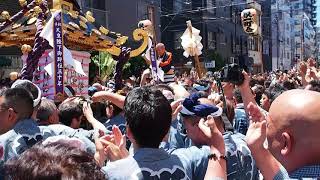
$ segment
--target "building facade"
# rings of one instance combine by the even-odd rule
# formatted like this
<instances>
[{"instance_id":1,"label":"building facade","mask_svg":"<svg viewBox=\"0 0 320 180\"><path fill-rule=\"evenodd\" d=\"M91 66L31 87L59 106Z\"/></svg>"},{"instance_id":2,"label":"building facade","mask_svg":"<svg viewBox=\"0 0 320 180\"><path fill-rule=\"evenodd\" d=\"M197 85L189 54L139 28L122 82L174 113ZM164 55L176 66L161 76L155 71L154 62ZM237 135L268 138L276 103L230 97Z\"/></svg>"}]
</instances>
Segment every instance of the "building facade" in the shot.
<instances>
[{"instance_id":1,"label":"building facade","mask_svg":"<svg viewBox=\"0 0 320 180\"><path fill-rule=\"evenodd\" d=\"M261 43L261 39L257 40L256 43L253 41L248 41L249 36L244 31L241 22L240 13L245 9L249 7L247 1L239 0L191 0L179 1L181 0L162 0L161 5L161 22L162 42L173 52L175 59L174 61L177 66L182 66L188 62L193 62L192 58L186 58L182 56L183 51L180 38L185 30L186 28L186 21L191 20L194 27L201 31L202 43L204 47L203 54L200 58L201 63L216 61L209 56L210 52L214 52L220 56L225 63L230 63L235 62L240 64L244 68L252 67L254 60L249 58L248 50L249 46L253 50L260 50L262 53ZM258 62L262 62L260 53ZM258 64L262 67L262 63Z\"/></svg>"},{"instance_id":2,"label":"building facade","mask_svg":"<svg viewBox=\"0 0 320 180\"><path fill-rule=\"evenodd\" d=\"M268 1L262 0L258 0L260 1L256 1L261 5L261 9L262 13L261 17L262 39L262 57L264 70L269 72L272 71L272 26L270 19L271 19L271 1L269 0Z\"/></svg>"},{"instance_id":3,"label":"building facade","mask_svg":"<svg viewBox=\"0 0 320 180\"><path fill-rule=\"evenodd\" d=\"M293 44L292 37L294 37L294 23L293 25L294 20L291 14L291 7L289 2L279 0L281 1L274 1L271 8L272 10L271 22L272 22L272 59L272 69L274 70L278 69L287 70L291 68L293 64L292 65L293 59L293 54L292 52L293 48Z\"/></svg>"},{"instance_id":4,"label":"building facade","mask_svg":"<svg viewBox=\"0 0 320 180\"><path fill-rule=\"evenodd\" d=\"M314 55L315 51L315 25L317 24L316 13L316 0L291 0L290 3L292 12L292 16L294 19L294 32L295 36L294 38L294 42L296 53L296 59L306 60L308 58Z\"/></svg>"},{"instance_id":5,"label":"building facade","mask_svg":"<svg viewBox=\"0 0 320 180\"><path fill-rule=\"evenodd\" d=\"M320 27L317 27L316 30L316 45L315 58L316 58L318 63L320 63Z\"/></svg>"},{"instance_id":6,"label":"building facade","mask_svg":"<svg viewBox=\"0 0 320 180\"><path fill-rule=\"evenodd\" d=\"M96 19L97 23L106 27L115 32L118 32L122 34L127 36L132 37L132 32L137 28L138 22L142 20L149 19L153 21L153 23L157 25L160 24L160 2L156 0L103 0L77 0L84 12L91 11ZM160 37L160 27L155 25L155 31L159 39Z\"/></svg>"},{"instance_id":7,"label":"building facade","mask_svg":"<svg viewBox=\"0 0 320 180\"><path fill-rule=\"evenodd\" d=\"M316 0L273 0L271 8L272 14L271 18L272 28L272 69L289 69L294 66L300 60L305 60L310 57L314 56L316 50L315 41L315 36L316 12Z\"/></svg>"}]
</instances>

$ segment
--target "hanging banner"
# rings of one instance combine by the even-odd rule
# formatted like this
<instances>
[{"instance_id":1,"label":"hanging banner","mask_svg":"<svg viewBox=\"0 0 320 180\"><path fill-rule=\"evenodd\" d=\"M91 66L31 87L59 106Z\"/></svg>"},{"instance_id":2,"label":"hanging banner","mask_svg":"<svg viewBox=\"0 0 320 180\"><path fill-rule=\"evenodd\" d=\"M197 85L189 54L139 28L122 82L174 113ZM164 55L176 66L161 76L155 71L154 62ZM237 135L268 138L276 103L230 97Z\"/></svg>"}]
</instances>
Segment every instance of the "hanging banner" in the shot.
<instances>
[{"instance_id":1,"label":"hanging banner","mask_svg":"<svg viewBox=\"0 0 320 180\"><path fill-rule=\"evenodd\" d=\"M159 78L158 79L158 74L157 61L156 54L154 44L153 45L152 41L151 39L152 46L151 44L150 54L151 62L152 70L152 74L155 81L158 82Z\"/></svg>"},{"instance_id":2,"label":"hanging banner","mask_svg":"<svg viewBox=\"0 0 320 180\"><path fill-rule=\"evenodd\" d=\"M245 32L251 35L258 35L259 31L258 33L259 24L258 19L259 18L256 10L254 9L246 9L241 12L241 17L243 28Z\"/></svg>"},{"instance_id":3,"label":"hanging banner","mask_svg":"<svg viewBox=\"0 0 320 180\"><path fill-rule=\"evenodd\" d=\"M54 79L55 77L55 94L57 95L61 94L60 95L64 93L64 82L63 78L64 72L64 68L63 49L63 42L62 23L62 13L60 12L55 16L54 21L53 30L54 48L53 46L54 52L55 74Z\"/></svg>"}]
</instances>

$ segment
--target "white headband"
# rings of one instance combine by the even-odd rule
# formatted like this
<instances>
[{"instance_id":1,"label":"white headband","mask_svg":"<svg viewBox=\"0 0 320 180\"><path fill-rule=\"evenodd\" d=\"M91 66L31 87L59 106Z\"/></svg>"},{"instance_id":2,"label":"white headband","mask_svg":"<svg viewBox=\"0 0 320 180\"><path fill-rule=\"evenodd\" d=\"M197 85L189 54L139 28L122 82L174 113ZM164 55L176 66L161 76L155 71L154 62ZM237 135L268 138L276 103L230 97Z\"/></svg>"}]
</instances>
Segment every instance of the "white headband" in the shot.
<instances>
[{"instance_id":1,"label":"white headband","mask_svg":"<svg viewBox=\"0 0 320 180\"><path fill-rule=\"evenodd\" d=\"M35 106L39 105L40 101L41 101L42 93L39 87L30 81L28 80L17 80L12 84L11 88L15 88L17 85L22 84L25 82L28 82L32 84L36 87L38 92L38 96L37 98L33 100L33 107L37 107Z\"/></svg>"}]
</instances>

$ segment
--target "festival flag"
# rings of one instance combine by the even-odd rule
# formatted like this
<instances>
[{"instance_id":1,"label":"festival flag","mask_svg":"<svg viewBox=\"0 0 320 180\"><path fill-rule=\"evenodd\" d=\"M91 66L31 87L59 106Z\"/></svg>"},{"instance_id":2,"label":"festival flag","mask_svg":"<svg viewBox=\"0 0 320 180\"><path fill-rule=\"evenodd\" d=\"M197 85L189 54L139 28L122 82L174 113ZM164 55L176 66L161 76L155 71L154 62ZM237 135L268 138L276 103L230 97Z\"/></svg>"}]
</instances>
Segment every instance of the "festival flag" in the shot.
<instances>
[{"instance_id":1,"label":"festival flag","mask_svg":"<svg viewBox=\"0 0 320 180\"><path fill-rule=\"evenodd\" d=\"M61 12L60 10L54 13L51 18L43 29L40 35L42 37L48 41L50 46L53 47L54 47L54 33L52 30L54 27L54 20L56 16L60 14L60 15L62 19ZM81 74L82 75L87 76L84 71L80 62L76 60L72 57L71 51L64 46L63 47L62 52L64 61L64 65L69 65L73 67L77 73ZM45 69L50 76L53 76L54 72L54 68L55 66L53 62L45 67ZM55 58L53 50L49 55L52 59L56 59ZM62 33L61 36L63 36Z\"/></svg>"}]
</instances>

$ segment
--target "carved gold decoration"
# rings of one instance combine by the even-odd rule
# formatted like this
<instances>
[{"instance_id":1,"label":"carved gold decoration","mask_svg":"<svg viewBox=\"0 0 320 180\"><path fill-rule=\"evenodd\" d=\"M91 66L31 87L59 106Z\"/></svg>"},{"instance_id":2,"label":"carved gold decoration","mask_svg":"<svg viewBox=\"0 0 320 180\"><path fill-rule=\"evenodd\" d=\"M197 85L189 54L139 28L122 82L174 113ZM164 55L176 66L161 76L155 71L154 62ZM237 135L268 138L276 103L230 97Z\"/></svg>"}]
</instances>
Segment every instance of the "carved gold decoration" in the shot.
<instances>
[{"instance_id":1,"label":"carved gold decoration","mask_svg":"<svg viewBox=\"0 0 320 180\"><path fill-rule=\"evenodd\" d=\"M87 20L91 23L95 22L95 18L93 16L92 12L88 11L87 11L85 16Z\"/></svg>"},{"instance_id":2,"label":"carved gold decoration","mask_svg":"<svg viewBox=\"0 0 320 180\"><path fill-rule=\"evenodd\" d=\"M32 48L30 45L24 44L23 46L22 44L21 50L23 54L24 55L30 54L28 53L31 52Z\"/></svg>"},{"instance_id":3,"label":"carved gold decoration","mask_svg":"<svg viewBox=\"0 0 320 180\"><path fill-rule=\"evenodd\" d=\"M34 15L37 16L38 14L42 12L42 10L39 6L35 6L33 9Z\"/></svg>"},{"instance_id":4,"label":"carved gold decoration","mask_svg":"<svg viewBox=\"0 0 320 180\"><path fill-rule=\"evenodd\" d=\"M38 6L39 5L43 3L43 0L35 0L35 2Z\"/></svg>"},{"instance_id":5,"label":"carved gold decoration","mask_svg":"<svg viewBox=\"0 0 320 180\"><path fill-rule=\"evenodd\" d=\"M127 36L123 36L118 38L117 37L116 44L118 46L120 46L126 43L128 39L128 37Z\"/></svg>"},{"instance_id":6,"label":"carved gold decoration","mask_svg":"<svg viewBox=\"0 0 320 180\"><path fill-rule=\"evenodd\" d=\"M9 18L11 17L8 11L2 11L1 15L2 19L6 21L11 19Z\"/></svg>"},{"instance_id":7,"label":"carved gold decoration","mask_svg":"<svg viewBox=\"0 0 320 180\"><path fill-rule=\"evenodd\" d=\"M121 52L121 49L119 47L113 46L110 48L104 50L108 52L111 54L117 56L119 56Z\"/></svg>"},{"instance_id":8,"label":"carved gold decoration","mask_svg":"<svg viewBox=\"0 0 320 180\"><path fill-rule=\"evenodd\" d=\"M53 7L52 11L59 10L61 9L62 5L62 0L53 0Z\"/></svg>"},{"instance_id":9,"label":"carved gold decoration","mask_svg":"<svg viewBox=\"0 0 320 180\"><path fill-rule=\"evenodd\" d=\"M148 45L149 38L147 32L141 29L136 29L133 33L133 37L135 41L139 41L143 40L143 42L141 46L137 49L134 50L130 52L130 57L134 57L138 56L142 53L144 52Z\"/></svg>"},{"instance_id":10,"label":"carved gold decoration","mask_svg":"<svg viewBox=\"0 0 320 180\"><path fill-rule=\"evenodd\" d=\"M92 29L92 32L98 36L101 36L101 32L96 29Z\"/></svg>"},{"instance_id":11,"label":"carved gold decoration","mask_svg":"<svg viewBox=\"0 0 320 180\"><path fill-rule=\"evenodd\" d=\"M10 34L10 37L13 38L17 38L19 36L16 34Z\"/></svg>"},{"instance_id":12,"label":"carved gold decoration","mask_svg":"<svg viewBox=\"0 0 320 180\"><path fill-rule=\"evenodd\" d=\"M32 18L28 20L27 24L30 25L34 24L37 20L37 18L36 17L32 17Z\"/></svg>"},{"instance_id":13,"label":"carved gold decoration","mask_svg":"<svg viewBox=\"0 0 320 180\"><path fill-rule=\"evenodd\" d=\"M20 24L14 23L16 24L13 24L12 28L13 30L18 28L21 27L21 24Z\"/></svg>"},{"instance_id":14,"label":"carved gold decoration","mask_svg":"<svg viewBox=\"0 0 320 180\"><path fill-rule=\"evenodd\" d=\"M69 25L76 29L80 30L80 29L79 25L78 25L73 22L69 22Z\"/></svg>"},{"instance_id":15,"label":"carved gold decoration","mask_svg":"<svg viewBox=\"0 0 320 180\"><path fill-rule=\"evenodd\" d=\"M21 7L23 7L27 6L27 1L25 0L19 0L19 3Z\"/></svg>"},{"instance_id":16,"label":"carved gold decoration","mask_svg":"<svg viewBox=\"0 0 320 180\"><path fill-rule=\"evenodd\" d=\"M9 35L9 33L1 33L0 36L1 36L5 37Z\"/></svg>"},{"instance_id":17,"label":"carved gold decoration","mask_svg":"<svg viewBox=\"0 0 320 180\"><path fill-rule=\"evenodd\" d=\"M102 26L99 28L100 32L101 32L105 35L107 35L109 32L109 30Z\"/></svg>"},{"instance_id":18,"label":"carved gold decoration","mask_svg":"<svg viewBox=\"0 0 320 180\"><path fill-rule=\"evenodd\" d=\"M88 28L85 22L81 21L79 23L82 28L87 29Z\"/></svg>"},{"instance_id":19,"label":"carved gold decoration","mask_svg":"<svg viewBox=\"0 0 320 180\"><path fill-rule=\"evenodd\" d=\"M79 15L79 12L77 11L71 11L67 13L72 17L72 18L77 19Z\"/></svg>"},{"instance_id":20,"label":"carved gold decoration","mask_svg":"<svg viewBox=\"0 0 320 180\"><path fill-rule=\"evenodd\" d=\"M89 22L88 21L86 18L80 15L79 17L80 21L84 22L85 23Z\"/></svg>"}]
</instances>

